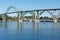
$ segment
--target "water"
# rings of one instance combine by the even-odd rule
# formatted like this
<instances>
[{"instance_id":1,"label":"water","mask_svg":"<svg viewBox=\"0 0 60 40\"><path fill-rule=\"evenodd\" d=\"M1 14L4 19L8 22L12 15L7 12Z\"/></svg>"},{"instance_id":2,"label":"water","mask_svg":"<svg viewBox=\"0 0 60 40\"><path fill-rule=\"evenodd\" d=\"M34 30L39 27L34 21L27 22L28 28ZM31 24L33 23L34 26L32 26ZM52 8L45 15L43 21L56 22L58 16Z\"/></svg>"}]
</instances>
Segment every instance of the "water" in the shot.
<instances>
[{"instance_id":1,"label":"water","mask_svg":"<svg viewBox=\"0 0 60 40\"><path fill-rule=\"evenodd\" d=\"M18 26L18 23L16 22L11 22L3 23L5 22L0 22L0 40L60 40L60 22L59 22L56 24L55 24L51 22L40 22L37 24L32 23L34 22L24 22Z\"/></svg>"}]
</instances>

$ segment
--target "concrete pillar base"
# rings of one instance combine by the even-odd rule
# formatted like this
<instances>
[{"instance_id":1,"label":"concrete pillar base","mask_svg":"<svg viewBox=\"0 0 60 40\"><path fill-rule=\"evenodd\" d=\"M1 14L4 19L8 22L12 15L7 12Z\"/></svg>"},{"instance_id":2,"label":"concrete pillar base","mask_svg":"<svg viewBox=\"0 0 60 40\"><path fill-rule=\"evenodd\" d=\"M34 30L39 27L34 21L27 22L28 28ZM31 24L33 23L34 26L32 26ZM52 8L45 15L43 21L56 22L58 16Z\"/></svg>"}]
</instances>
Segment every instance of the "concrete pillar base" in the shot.
<instances>
[{"instance_id":1,"label":"concrete pillar base","mask_svg":"<svg viewBox=\"0 0 60 40\"><path fill-rule=\"evenodd\" d=\"M56 19L53 20L55 24L56 23L59 21Z\"/></svg>"}]
</instances>

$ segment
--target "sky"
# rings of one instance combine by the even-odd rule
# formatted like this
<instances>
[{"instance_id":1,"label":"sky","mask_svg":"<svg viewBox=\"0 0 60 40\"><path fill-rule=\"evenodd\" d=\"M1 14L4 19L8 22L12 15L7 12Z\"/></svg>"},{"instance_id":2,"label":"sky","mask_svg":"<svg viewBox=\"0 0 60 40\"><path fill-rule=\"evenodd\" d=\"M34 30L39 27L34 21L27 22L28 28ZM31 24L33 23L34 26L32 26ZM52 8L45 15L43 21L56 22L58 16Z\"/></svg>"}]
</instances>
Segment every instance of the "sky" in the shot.
<instances>
[{"instance_id":1,"label":"sky","mask_svg":"<svg viewBox=\"0 0 60 40\"><path fill-rule=\"evenodd\" d=\"M3 12L7 12L6 11L9 6L15 6L17 9L22 10L28 10L41 9L45 9L56 8L60 8L60 0L0 0L0 14L5 13Z\"/></svg>"}]
</instances>

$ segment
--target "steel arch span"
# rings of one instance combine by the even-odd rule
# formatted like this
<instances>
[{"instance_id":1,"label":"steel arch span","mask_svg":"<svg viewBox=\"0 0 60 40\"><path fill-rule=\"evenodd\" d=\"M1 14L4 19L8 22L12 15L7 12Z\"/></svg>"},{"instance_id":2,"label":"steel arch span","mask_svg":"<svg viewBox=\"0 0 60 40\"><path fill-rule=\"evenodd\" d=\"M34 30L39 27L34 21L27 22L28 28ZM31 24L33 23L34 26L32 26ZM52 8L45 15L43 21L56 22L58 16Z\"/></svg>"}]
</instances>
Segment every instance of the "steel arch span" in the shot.
<instances>
[{"instance_id":1,"label":"steel arch span","mask_svg":"<svg viewBox=\"0 0 60 40\"><path fill-rule=\"evenodd\" d=\"M6 13L9 13L10 9L12 9L16 12L20 11L15 7L13 6L9 6L6 11Z\"/></svg>"}]
</instances>

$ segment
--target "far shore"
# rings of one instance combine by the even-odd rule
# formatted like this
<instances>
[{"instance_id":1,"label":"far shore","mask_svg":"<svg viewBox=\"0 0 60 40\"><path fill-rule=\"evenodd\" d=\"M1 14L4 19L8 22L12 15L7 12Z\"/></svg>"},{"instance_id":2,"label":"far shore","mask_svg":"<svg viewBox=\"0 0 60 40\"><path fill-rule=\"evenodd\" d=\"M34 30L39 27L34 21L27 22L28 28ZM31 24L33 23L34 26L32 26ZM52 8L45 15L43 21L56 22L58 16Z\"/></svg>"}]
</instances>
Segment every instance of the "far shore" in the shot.
<instances>
[{"instance_id":1,"label":"far shore","mask_svg":"<svg viewBox=\"0 0 60 40\"><path fill-rule=\"evenodd\" d=\"M53 22L53 20L39 20L39 22ZM20 21L14 20L7 20L6 22L17 22L15 21L19 22ZM33 20L21 20L24 22L31 22L35 20ZM4 22L5 21L0 20L0 22ZM60 22L60 20L57 21Z\"/></svg>"}]
</instances>

